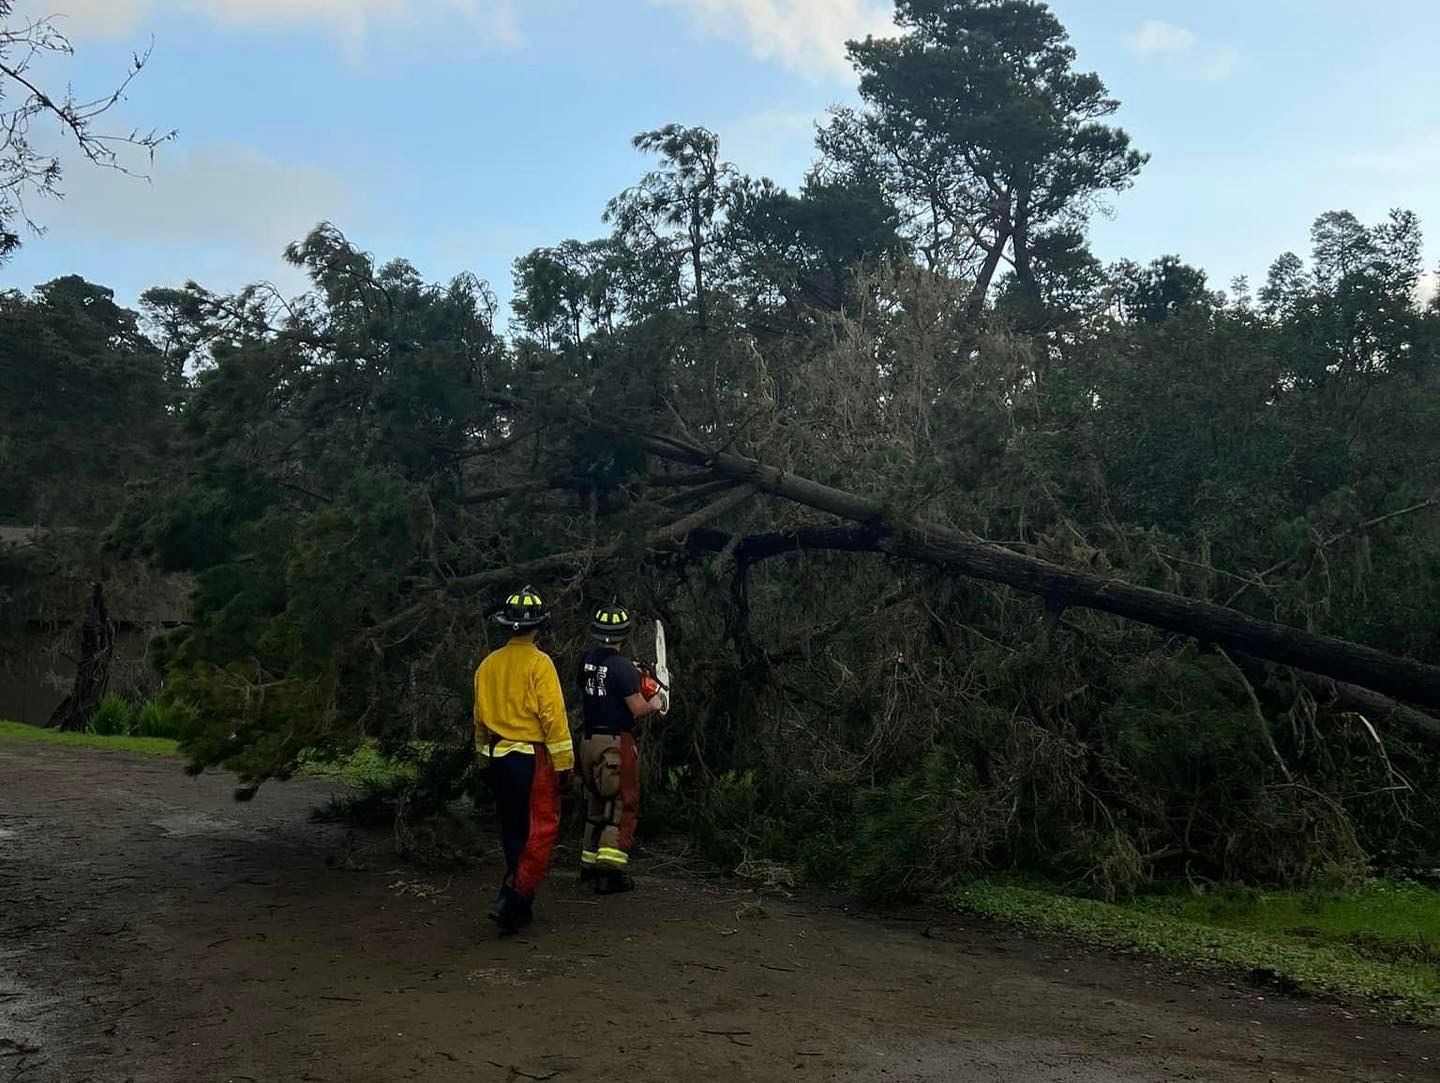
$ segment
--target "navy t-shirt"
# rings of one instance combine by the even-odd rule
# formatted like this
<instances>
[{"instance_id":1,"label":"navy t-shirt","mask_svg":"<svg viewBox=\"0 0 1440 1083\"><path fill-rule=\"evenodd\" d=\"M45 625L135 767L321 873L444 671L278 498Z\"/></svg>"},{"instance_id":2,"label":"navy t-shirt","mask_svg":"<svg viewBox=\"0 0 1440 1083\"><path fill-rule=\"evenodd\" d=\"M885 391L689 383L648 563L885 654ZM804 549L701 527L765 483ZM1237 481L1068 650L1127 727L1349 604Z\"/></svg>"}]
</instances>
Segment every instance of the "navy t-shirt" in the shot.
<instances>
[{"instance_id":1,"label":"navy t-shirt","mask_svg":"<svg viewBox=\"0 0 1440 1083\"><path fill-rule=\"evenodd\" d=\"M623 734L633 730L634 718L626 701L628 697L640 692L641 675L637 667L612 647L600 645L589 650L582 657L579 676L580 680L585 734Z\"/></svg>"}]
</instances>

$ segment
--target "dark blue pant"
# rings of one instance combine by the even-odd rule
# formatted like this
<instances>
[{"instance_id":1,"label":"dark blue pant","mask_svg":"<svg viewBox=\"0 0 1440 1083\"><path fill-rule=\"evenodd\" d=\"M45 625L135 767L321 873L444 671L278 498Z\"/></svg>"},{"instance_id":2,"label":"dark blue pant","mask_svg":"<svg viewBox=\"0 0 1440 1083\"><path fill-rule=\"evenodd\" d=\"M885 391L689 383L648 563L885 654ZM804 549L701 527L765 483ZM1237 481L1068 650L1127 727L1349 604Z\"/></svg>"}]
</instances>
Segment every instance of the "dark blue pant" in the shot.
<instances>
[{"instance_id":1,"label":"dark blue pant","mask_svg":"<svg viewBox=\"0 0 1440 1083\"><path fill-rule=\"evenodd\" d=\"M536 746L533 754L514 752L495 758L487 771L497 805L506 867L504 886L527 901L533 899L546 873L559 831L560 803L557 781L548 753L543 746Z\"/></svg>"}]
</instances>

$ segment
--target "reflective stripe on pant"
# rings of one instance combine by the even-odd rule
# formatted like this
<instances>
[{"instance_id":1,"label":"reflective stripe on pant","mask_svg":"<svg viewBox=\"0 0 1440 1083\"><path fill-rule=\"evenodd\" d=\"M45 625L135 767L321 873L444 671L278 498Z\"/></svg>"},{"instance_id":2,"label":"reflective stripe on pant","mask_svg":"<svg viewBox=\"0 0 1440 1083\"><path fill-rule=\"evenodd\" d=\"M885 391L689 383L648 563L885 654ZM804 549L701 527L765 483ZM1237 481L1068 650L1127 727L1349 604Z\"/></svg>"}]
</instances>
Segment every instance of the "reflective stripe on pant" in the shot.
<instances>
[{"instance_id":1,"label":"reflective stripe on pant","mask_svg":"<svg viewBox=\"0 0 1440 1083\"><path fill-rule=\"evenodd\" d=\"M580 748L581 770L587 793L587 821L582 850L582 864L607 868L624 868L628 863L638 817L639 796L637 747L632 734L613 735L598 734L584 739Z\"/></svg>"},{"instance_id":2,"label":"reflective stripe on pant","mask_svg":"<svg viewBox=\"0 0 1440 1083\"><path fill-rule=\"evenodd\" d=\"M549 755L543 746L536 746L532 754L514 753L493 758L487 771L498 809L506 867L505 884L525 899L533 899L547 871L560 824L560 798L556 778Z\"/></svg>"}]
</instances>

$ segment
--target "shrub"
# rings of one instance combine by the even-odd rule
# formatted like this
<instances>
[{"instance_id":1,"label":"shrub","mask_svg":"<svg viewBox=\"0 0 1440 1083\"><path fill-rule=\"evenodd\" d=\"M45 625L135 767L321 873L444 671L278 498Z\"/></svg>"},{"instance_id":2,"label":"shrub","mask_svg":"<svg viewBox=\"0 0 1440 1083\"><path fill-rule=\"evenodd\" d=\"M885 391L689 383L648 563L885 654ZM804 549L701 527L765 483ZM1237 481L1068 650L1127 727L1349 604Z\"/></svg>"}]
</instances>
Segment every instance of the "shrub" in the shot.
<instances>
[{"instance_id":1,"label":"shrub","mask_svg":"<svg viewBox=\"0 0 1440 1083\"><path fill-rule=\"evenodd\" d=\"M885 785L861 791L856 802L850 873L851 886L865 899L880 902L918 898L978 869L993 842L983 807L987 802L970 765L963 763L950 751L930 753L912 772Z\"/></svg>"},{"instance_id":2,"label":"shrub","mask_svg":"<svg viewBox=\"0 0 1440 1083\"><path fill-rule=\"evenodd\" d=\"M130 733L133 717L133 708L122 696L112 694L105 697L96 711L90 718L87 724L87 732L100 736L124 736Z\"/></svg>"},{"instance_id":3,"label":"shrub","mask_svg":"<svg viewBox=\"0 0 1440 1083\"><path fill-rule=\"evenodd\" d=\"M165 701L153 700L148 702L135 714L132 731L133 736L163 738L179 741L184 735L187 727L194 717L194 712L183 704Z\"/></svg>"}]
</instances>

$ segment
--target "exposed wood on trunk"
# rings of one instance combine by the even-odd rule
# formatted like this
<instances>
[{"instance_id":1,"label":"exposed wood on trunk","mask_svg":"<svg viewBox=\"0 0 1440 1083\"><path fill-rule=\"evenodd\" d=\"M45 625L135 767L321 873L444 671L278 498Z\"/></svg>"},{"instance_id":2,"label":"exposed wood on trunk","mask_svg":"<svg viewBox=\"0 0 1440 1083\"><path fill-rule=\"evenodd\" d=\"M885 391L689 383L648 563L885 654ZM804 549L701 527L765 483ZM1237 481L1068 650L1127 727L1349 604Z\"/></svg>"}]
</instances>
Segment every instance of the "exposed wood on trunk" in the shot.
<instances>
[{"instance_id":1,"label":"exposed wood on trunk","mask_svg":"<svg viewBox=\"0 0 1440 1083\"><path fill-rule=\"evenodd\" d=\"M739 455L711 452L677 440L659 436L646 438L645 445L656 457L708 468L766 492L870 527L880 551L941 566L981 580L1000 583L1046 598L1059 598L1064 604L1103 611L1274 662L1291 666L1427 708L1440 708L1440 669L1364 646L1255 618L1225 607L1066 568L971 539L956 530L917 520L890 516L880 501L840 490Z\"/></svg>"},{"instance_id":2,"label":"exposed wood on trunk","mask_svg":"<svg viewBox=\"0 0 1440 1083\"><path fill-rule=\"evenodd\" d=\"M93 587L89 608L81 629L75 681L71 691L51 716L47 727L63 731L83 731L105 697L114 649L115 631L104 602L102 586L97 583Z\"/></svg>"}]
</instances>

